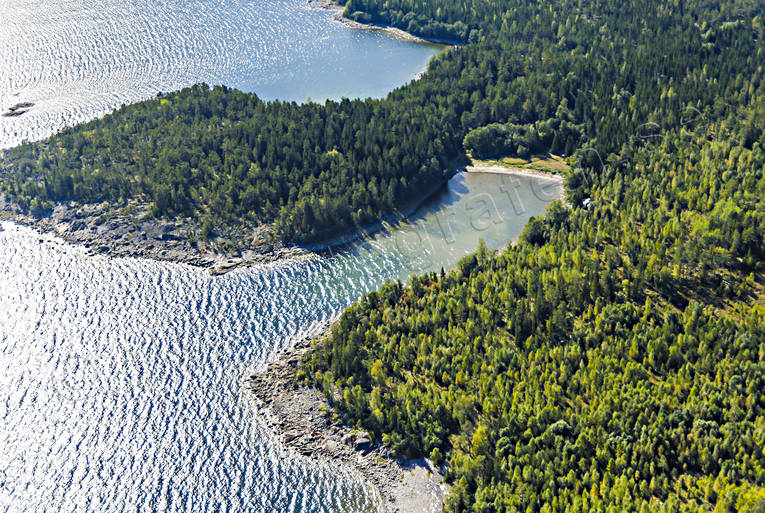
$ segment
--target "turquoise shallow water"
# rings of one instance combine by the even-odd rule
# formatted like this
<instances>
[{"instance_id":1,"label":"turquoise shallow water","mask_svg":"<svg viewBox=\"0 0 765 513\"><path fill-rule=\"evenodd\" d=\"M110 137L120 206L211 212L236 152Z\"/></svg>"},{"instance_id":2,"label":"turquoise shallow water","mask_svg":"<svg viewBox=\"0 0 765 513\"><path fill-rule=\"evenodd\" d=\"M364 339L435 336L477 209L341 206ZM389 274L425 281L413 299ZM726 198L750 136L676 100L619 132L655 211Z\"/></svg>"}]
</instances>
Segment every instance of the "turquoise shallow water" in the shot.
<instances>
[{"instance_id":1,"label":"turquoise shallow water","mask_svg":"<svg viewBox=\"0 0 765 513\"><path fill-rule=\"evenodd\" d=\"M256 93L263 98L302 101L344 97L382 97L424 69L429 59L439 51L438 47L402 41L377 31L355 30L331 19L333 13L302 0L4 0L0 5L0 113L23 101L37 104L27 113L16 118L0 117L0 149L18 144L24 139L35 140L49 136L62 128L103 115L119 106L196 83L223 84Z\"/></svg>"},{"instance_id":2,"label":"turquoise shallow water","mask_svg":"<svg viewBox=\"0 0 765 513\"><path fill-rule=\"evenodd\" d=\"M9 223L2 223L0 242L0 511L161 512L374 512L374 498L358 477L329 463L318 463L284 450L262 423L263 415L244 388L246 376L289 348L298 338L339 315L345 306L390 278L406 280L411 274L453 266L461 256L474 250L481 236L494 248L516 237L529 216L540 214L560 189L546 181L497 175L461 174L421 209L410 223L325 256L240 270L213 279L203 270L174 264L86 255L82 249Z\"/></svg>"},{"instance_id":3,"label":"turquoise shallow water","mask_svg":"<svg viewBox=\"0 0 765 513\"><path fill-rule=\"evenodd\" d=\"M375 497L357 476L329 462L315 462L285 450L263 424L263 415L244 388L246 377L337 315L354 300L392 278L406 281L411 274L451 267L483 238L493 248L517 237L529 216L540 214L560 189L549 181L493 175L457 175L406 224L319 257L239 270L215 279L202 270L182 265L87 255L82 249L6 222L0 232L0 512L346 512L376 511ZM47 136L64 127L99 116L120 105L202 81L253 91L268 99L302 100L362 96L383 96L423 69L439 48L397 40L379 32L353 30L331 20L331 13L298 0L102 0L5 0L0 11L0 112L21 101L37 104L20 118L0 118L0 148Z\"/></svg>"}]
</instances>

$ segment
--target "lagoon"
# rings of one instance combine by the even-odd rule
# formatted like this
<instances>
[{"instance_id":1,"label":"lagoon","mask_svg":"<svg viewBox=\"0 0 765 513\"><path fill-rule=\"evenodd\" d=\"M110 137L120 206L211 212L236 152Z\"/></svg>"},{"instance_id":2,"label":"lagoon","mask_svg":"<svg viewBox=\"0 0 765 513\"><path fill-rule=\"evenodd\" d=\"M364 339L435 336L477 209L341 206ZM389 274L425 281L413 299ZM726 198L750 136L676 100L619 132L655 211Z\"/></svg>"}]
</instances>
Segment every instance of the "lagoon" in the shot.
<instances>
[{"instance_id":1,"label":"lagoon","mask_svg":"<svg viewBox=\"0 0 765 513\"><path fill-rule=\"evenodd\" d=\"M162 512L238 512L365 513L379 510L376 495L355 473L332 462L318 462L288 451L265 425L267 410L261 409L246 388L247 377L338 316L350 303L389 280L452 267L483 239L495 249L518 237L528 217L538 215L560 194L560 183L535 177L459 173L403 224L320 255L239 270L217 277L191 266L140 259L94 256L58 239L5 221L0 227L0 511ZM65 127L101 116L121 105L196 83L223 84L273 99L300 101L347 97L381 97L412 79L442 47L400 40L380 31L356 30L332 19L333 12L299 0L170 0L163 2L144 0L6 0L0 18L0 113L21 104L24 114L0 118L0 149L46 137Z\"/></svg>"},{"instance_id":2,"label":"lagoon","mask_svg":"<svg viewBox=\"0 0 765 513\"><path fill-rule=\"evenodd\" d=\"M246 377L337 316L353 301L391 279L408 280L409 275L453 267L460 257L474 251L481 237L494 249L517 237L530 216L541 214L549 202L560 195L560 183L533 177L460 173L403 225L327 254L234 271L219 277L186 265L87 254L85 249L7 222L0 233L0 491L0 511L135 512L139 511L357 513L376 511L378 505L371 490L354 473L329 462L319 463L285 449L264 423L264 414L246 388Z\"/></svg>"}]
</instances>

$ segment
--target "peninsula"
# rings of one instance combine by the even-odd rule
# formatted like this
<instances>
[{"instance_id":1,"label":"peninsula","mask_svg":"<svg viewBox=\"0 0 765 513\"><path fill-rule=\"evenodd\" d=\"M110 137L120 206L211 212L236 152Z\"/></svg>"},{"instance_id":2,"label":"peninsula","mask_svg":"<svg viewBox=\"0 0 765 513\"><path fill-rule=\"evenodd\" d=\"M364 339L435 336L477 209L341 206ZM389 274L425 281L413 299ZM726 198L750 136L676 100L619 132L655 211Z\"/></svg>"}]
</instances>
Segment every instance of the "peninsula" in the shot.
<instances>
[{"instance_id":1,"label":"peninsula","mask_svg":"<svg viewBox=\"0 0 765 513\"><path fill-rule=\"evenodd\" d=\"M348 307L326 336L269 375L285 389L269 390L261 377L249 380L260 399L276 408L307 395L326 398L331 423L320 447L303 444L315 424L291 427L288 416L276 422L297 449L355 459L345 446L402 461L427 459L450 487L442 508L447 512L680 511L761 511L765 506L765 400L765 99L765 26L759 2L646 1L490 0L346 0L342 16L359 23L392 26L421 38L455 40L461 45L432 59L425 75L381 99L329 101L324 104L271 102L225 87L196 86L133 105L40 142L14 147L0 163L0 185L7 201L25 215L43 218L59 205L96 206L108 231L112 217L140 214L138 233L189 218L187 239L205 243L218 236L276 248L320 243L402 209L439 185L471 157L501 164L532 160L538 155L560 155L570 166L564 177L566 202L552 201L545 215L530 219L517 242L496 254L482 245L453 269L386 284Z\"/></svg>"}]
</instances>

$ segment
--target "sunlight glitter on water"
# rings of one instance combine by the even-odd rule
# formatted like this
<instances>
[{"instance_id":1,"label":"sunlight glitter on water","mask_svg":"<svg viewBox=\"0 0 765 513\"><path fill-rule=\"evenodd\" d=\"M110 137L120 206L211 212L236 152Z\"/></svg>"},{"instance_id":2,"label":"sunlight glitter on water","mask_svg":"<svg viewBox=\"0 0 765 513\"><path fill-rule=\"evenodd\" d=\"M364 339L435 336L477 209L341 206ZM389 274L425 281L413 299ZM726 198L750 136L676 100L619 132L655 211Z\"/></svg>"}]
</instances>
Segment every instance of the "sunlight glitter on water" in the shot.
<instances>
[{"instance_id":1,"label":"sunlight glitter on water","mask_svg":"<svg viewBox=\"0 0 765 513\"><path fill-rule=\"evenodd\" d=\"M316 101L344 97L381 97L422 71L440 48L402 41L375 31L353 30L332 19L332 11L311 6L304 0L245 1L241 0L173 0L161 2L146 0L56 0L5 0L0 8L0 115L19 103L31 102L35 105L18 117L0 117L0 148L8 148L25 140L38 140L69 126L98 117L122 105L201 82L223 84L259 94L262 98L304 101L309 97Z\"/></svg>"},{"instance_id":2,"label":"sunlight glitter on water","mask_svg":"<svg viewBox=\"0 0 765 513\"><path fill-rule=\"evenodd\" d=\"M539 187L535 179L461 173L404 227L346 247L333 255L239 270L214 279L205 271L184 265L87 255L84 249L6 222L0 236L0 446L0 511L105 511L360 512L376 509L371 492L353 473L285 451L261 421L264 416L244 387L246 376L292 346L301 335L338 316L351 302L389 279L407 279L410 274L453 267L461 256L473 251L481 237L493 248L517 237L528 217L540 214L558 191Z\"/></svg>"}]
</instances>

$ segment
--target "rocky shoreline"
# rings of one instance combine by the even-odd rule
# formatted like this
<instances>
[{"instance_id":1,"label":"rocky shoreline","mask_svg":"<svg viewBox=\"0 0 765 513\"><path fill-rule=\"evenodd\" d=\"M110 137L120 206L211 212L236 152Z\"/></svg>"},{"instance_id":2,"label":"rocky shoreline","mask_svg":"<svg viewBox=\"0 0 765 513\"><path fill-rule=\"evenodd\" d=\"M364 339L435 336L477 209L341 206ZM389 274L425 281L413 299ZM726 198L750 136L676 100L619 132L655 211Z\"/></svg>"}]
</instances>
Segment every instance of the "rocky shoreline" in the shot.
<instances>
[{"instance_id":1,"label":"rocky shoreline","mask_svg":"<svg viewBox=\"0 0 765 513\"><path fill-rule=\"evenodd\" d=\"M281 439L285 447L310 458L336 462L360 474L362 478L375 488L380 498L379 510L386 513L439 513L449 488L443 483L443 469L437 469L427 459L403 460L393 457L387 448L371 440L369 436L342 422L333 412L332 406L319 390L297 383L296 372L299 362L311 348L315 339L308 337L299 342L293 350L285 354L262 371L254 374L247 380L247 388L251 391L267 414L265 418L269 426ZM329 327L325 327L322 337L328 335Z\"/></svg>"},{"instance_id":2,"label":"rocky shoreline","mask_svg":"<svg viewBox=\"0 0 765 513\"><path fill-rule=\"evenodd\" d=\"M101 254L113 257L132 257L185 264L208 269L213 276L221 275L238 268L271 263L284 259L307 258L336 246L341 246L390 228L408 217L448 181L448 177L417 200L375 223L355 229L324 242L301 245L282 243L273 234L269 226L241 224L207 240L200 237L201 227L197 221L187 218L169 220L152 218L148 205L135 202L117 206L106 203L87 205L57 204L49 214L40 218L26 214L0 194L0 220L9 220L34 229L40 233L51 233L72 244L84 246L90 254ZM453 44L449 42L428 41L393 27L361 23L342 17L342 7L330 0L308 0L308 6L335 11L334 19L356 29L382 30L402 39L423 43ZM23 114L33 103L19 103L8 110L6 116ZM413 78L418 79L423 75L423 71ZM0 158L4 157L4 151L0 149Z\"/></svg>"},{"instance_id":3,"label":"rocky shoreline","mask_svg":"<svg viewBox=\"0 0 765 513\"><path fill-rule=\"evenodd\" d=\"M436 513L441 511L448 488L443 482L443 469L436 469L427 459L403 460L393 457L386 447L372 441L369 436L341 422L332 412L332 406L319 390L301 385L296 381L295 372L301 359L310 349L316 337L307 337L261 372L252 375L246 384L267 412L266 419L271 428L281 437L286 447L308 457L336 462L356 472L376 490L381 499L380 511L387 513ZM25 214L0 195L0 220L9 220L32 228L41 233L52 233L70 243L85 246L89 253L118 257L136 257L183 263L208 268L211 274L218 275L242 266L267 263L286 258L307 258L314 254L302 247L273 244L267 227L237 227L237 232L222 234L219 242L195 243L193 233L198 233L198 227L189 219L167 220L152 218L147 205L129 204L116 208L105 203L93 205L61 204L56 206L48 216L39 219ZM441 182L419 200L411 203L402 215L409 216L429 197L444 186ZM342 244L367 235L378 227L371 226L326 245ZM256 249L242 250L230 241L239 241ZM326 337L330 328L326 326L320 338Z\"/></svg>"},{"instance_id":4,"label":"rocky shoreline","mask_svg":"<svg viewBox=\"0 0 765 513\"><path fill-rule=\"evenodd\" d=\"M310 258L320 252L366 238L396 225L410 216L449 181L451 176L436 184L418 199L375 222L319 243L292 245L279 241L272 233L269 226L259 226L242 223L235 227L223 230L209 240L200 240L200 224L190 218L167 220L150 216L150 206L134 202L116 207L107 203L80 205L75 203L57 204L47 216L39 218L26 214L0 194L0 220L6 219L34 229L40 233L51 233L72 244L84 246L90 254L101 254L113 257L132 257L187 264L208 269L211 275L218 276L238 268L272 263L284 259Z\"/></svg>"},{"instance_id":5,"label":"rocky shoreline","mask_svg":"<svg viewBox=\"0 0 765 513\"><path fill-rule=\"evenodd\" d=\"M133 203L117 207L105 203L89 205L59 204L45 217L37 218L24 213L0 196L0 217L34 229L40 233L51 233L70 243L83 246L92 254L101 254L113 257L132 257L187 264L208 269L211 275L220 275L240 267L271 263L280 259L310 257L312 253L300 247L274 243L267 227L239 226L209 241L199 241L200 226L189 218L170 220L152 218L149 214L149 206Z\"/></svg>"},{"instance_id":6,"label":"rocky shoreline","mask_svg":"<svg viewBox=\"0 0 765 513\"><path fill-rule=\"evenodd\" d=\"M308 0L309 5L328 10L334 11L333 19L351 28L363 30L377 30L386 32L393 36L405 41L409 41L419 43L446 46L457 46L460 42L438 39L426 39L412 34L396 27L372 23L364 23L349 19L343 16L344 8L338 4L331 0Z\"/></svg>"}]
</instances>

